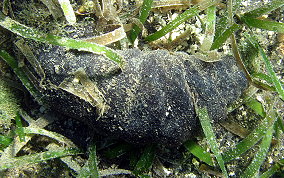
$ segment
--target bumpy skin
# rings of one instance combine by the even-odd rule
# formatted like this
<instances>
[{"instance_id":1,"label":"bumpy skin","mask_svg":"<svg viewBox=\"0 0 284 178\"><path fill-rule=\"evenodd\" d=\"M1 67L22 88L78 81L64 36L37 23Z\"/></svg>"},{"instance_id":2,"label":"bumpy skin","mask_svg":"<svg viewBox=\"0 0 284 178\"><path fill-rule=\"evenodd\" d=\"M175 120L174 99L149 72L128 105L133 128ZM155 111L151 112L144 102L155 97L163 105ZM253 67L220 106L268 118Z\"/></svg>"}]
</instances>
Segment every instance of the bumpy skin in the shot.
<instances>
[{"instance_id":1,"label":"bumpy skin","mask_svg":"<svg viewBox=\"0 0 284 178\"><path fill-rule=\"evenodd\" d=\"M65 79L80 68L84 70L89 77L103 94L106 102L109 107L100 117L96 114L96 110L87 102L65 91L58 89L50 89L48 86L44 91L46 98L53 108L58 110L65 114L82 119L90 123L98 133L117 137L133 143L146 143L153 142L170 145L178 145L195 136L200 129L200 124L195 112L195 105L207 107L210 116L212 120L217 121L226 117L226 106L240 96L242 91L247 87L247 81L243 73L238 70L233 57L229 56L224 57L221 61L213 63L207 63L200 60L195 56L180 52L170 54L169 52L163 50L149 51L141 51L137 49L118 51L125 58L125 64L123 70L119 72L117 65L108 59L100 55L70 51L57 47L53 47L36 54L46 74L46 80L57 86Z\"/></svg>"}]
</instances>

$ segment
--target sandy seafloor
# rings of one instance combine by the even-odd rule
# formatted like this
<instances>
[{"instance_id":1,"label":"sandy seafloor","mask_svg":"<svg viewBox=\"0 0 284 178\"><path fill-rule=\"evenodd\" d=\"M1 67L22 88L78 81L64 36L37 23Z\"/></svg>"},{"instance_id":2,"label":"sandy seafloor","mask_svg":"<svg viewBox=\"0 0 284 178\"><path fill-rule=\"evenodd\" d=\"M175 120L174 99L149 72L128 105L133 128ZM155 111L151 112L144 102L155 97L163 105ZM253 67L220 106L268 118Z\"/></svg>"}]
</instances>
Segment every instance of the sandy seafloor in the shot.
<instances>
[{"instance_id":1,"label":"sandy seafloor","mask_svg":"<svg viewBox=\"0 0 284 178\"><path fill-rule=\"evenodd\" d=\"M209 170L203 170L199 168L203 163L195 157L187 153L184 148L170 150L162 147L154 162L150 174L152 177L216 177L220 176L220 170L209 167ZM33 27L37 27L43 30L56 32L56 28L66 26L66 22L52 22L52 16L48 12L44 5L38 6L39 1L28 1L22 0L20 4L11 6L20 8L15 11L15 18L20 22ZM42 163L11 169L0 173L1 177L74 177L75 172L58 159ZM253 33L259 40L262 46L270 59L278 78L283 82L284 80L284 36L273 32L256 29L252 29ZM44 107L39 106L33 101L25 101L29 96L24 96L17 90L15 91L1 81L1 95L7 102L0 103L1 110L8 111L8 115L14 116L13 112L9 113L10 110L16 110L20 107L27 111L32 117L40 117L43 113L47 112ZM191 54L198 51L199 46L204 38L201 27L200 21L196 19L192 19L181 25L171 34L173 38L183 31L190 29L190 35L183 40L177 45L169 49L175 51L184 51ZM85 125L71 119L63 121L56 121L47 128L66 136L76 143L84 148L91 138L87 130L84 129ZM233 112L228 115L228 118L249 130L253 130L261 118L246 106L241 106ZM213 128L215 132L220 149L223 152L240 142L242 138L227 130L218 123L213 123ZM156 10L151 12L146 24L146 28L153 28L158 29L180 13L175 7L169 10ZM247 153L238 159L226 164L228 173L230 177L238 177L248 165L252 159L252 155L259 149L256 145ZM260 172L264 171L280 159L284 158L284 144L283 133L280 133L280 139L278 143L273 145L269 151L265 161L261 167ZM109 160L103 155L103 151L98 150L99 169L127 169L128 156L123 155L116 159ZM18 156L46 150L47 142L52 142L50 138L45 137L35 136L23 148L18 154ZM268 1L252 1L243 1L240 9L238 11L239 15L243 13L267 3ZM274 11L269 15L263 18L271 18L280 22L284 22L284 7ZM135 43L136 47L145 50L152 48L165 47L163 39L160 43L156 44ZM267 92L260 90L254 94L259 101L264 102L265 98L275 96L275 93ZM10 131L13 126L12 122L7 120L1 122L1 135ZM232 54L229 39L219 51L221 55L228 54ZM283 102L277 101L275 109L279 110L280 117L284 115ZM86 155L74 159L77 165L82 165L86 160ZM197 137L196 142L202 146L208 146L202 137ZM6 65L1 61L1 71L9 71ZM129 46L126 40L122 40L121 45L122 49ZM236 36L238 42L242 42L243 38L239 31ZM132 177L128 175L119 175L116 177ZM219 8L218 14L222 14L224 10ZM199 18L204 19L205 15L203 12ZM261 71L265 66L261 62ZM62 35L65 32L59 31L58 34ZM87 24L94 21L90 18ZM42 23L38 19L47 20ZM79 7L74 3L74 9ZM126 6L130 9L135 6ZM242 29L242 33L248 29ZM8 74L12 79L12 74ZM133 4L134 1L128 1ZM257 59L262 60L259 56ZM34 13L30 12L34 9ZM12 4L16 2L11 1Z\"/></svg>"}]
</instances>

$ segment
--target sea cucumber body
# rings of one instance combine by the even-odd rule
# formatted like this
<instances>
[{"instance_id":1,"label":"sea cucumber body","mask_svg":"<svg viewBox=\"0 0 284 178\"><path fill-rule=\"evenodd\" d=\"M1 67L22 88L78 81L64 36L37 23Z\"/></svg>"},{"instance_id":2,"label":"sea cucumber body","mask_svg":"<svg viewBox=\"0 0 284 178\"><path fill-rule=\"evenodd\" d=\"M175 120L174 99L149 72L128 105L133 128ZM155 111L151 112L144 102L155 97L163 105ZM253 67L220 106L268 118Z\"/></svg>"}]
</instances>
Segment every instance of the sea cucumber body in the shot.
<instances>
[{"instance_id":1,"label":"sea cucumber body","mask_svg":"<svg viewBox=\"0 0 284 178\"><path fill-rule=\"evenodd\" d=\"M195 112L195 106L206 106L208 110L210 117L213 121L218 121L226 118L226 109L227 105L237 99L248 85L244 74L238 69L232 56L226 56L220 61L212 63L207 63L200 60L194 55L189 55L183 52L170 53L164 50L146 51L141 51L137 49L132 49L121 51L116 51L126 60L121 71L118 65L101 55L72 51L67 51L59 47L49 49L50 53L42 52L38 54L39 61L46 74L46 80L57 86L63 86L61 82L72 81L76 78L76 71L83 71L86 75L87 80L93 84L88 84L89 88L96 88L95 91L86 90L88 95L93 96L94 104L81 95L74 95L73 90L59 89L49 89L45 90L47 103L63 103L60 107L57 106L53 108L67 115L80 118L91 124L95 132L105 135L120 138L133 143L148 143L152 142L170 145L178 145L191 138L196 136L200 129L200 124ZM97 107L101 107L99 111Z\"/></svg>"}]
</instances>

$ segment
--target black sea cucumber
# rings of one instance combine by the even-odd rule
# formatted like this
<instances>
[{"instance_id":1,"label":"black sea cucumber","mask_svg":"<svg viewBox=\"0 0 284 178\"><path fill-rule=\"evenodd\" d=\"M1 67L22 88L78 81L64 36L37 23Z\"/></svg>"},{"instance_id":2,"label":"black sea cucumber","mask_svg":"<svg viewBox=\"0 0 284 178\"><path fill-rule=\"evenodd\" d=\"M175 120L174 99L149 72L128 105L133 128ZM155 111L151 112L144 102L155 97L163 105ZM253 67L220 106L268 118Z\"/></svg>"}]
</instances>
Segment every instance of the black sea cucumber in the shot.
<instances>
[{"instance_id":1,"label":"black sea cucumber","mask_svg":"<svg viewBox=\"0 0 284 178\"><path fill-rule=\"evenodd\" d=\"M144 51L133 49L118 51L126 62L121 70L115 63L104 56L71 50L66 50L60 47L50 47L37 53L37 57L46 75L44 95L51 108L73 117L81 119L92 125L95 131L104 135L117 137L133 143L146 143L153 142L171 145L178 145L195 136L200 129L200 124L195 112L195 105L206 106L212 120L217 121L226 118L226 105L237 99L248 84L244 74L238 69L232 56L224 56L220 62L207 63L200 60L194 55L189 55L183 52L170 53L164 50Z\"/></svg>"}]
</instances>

